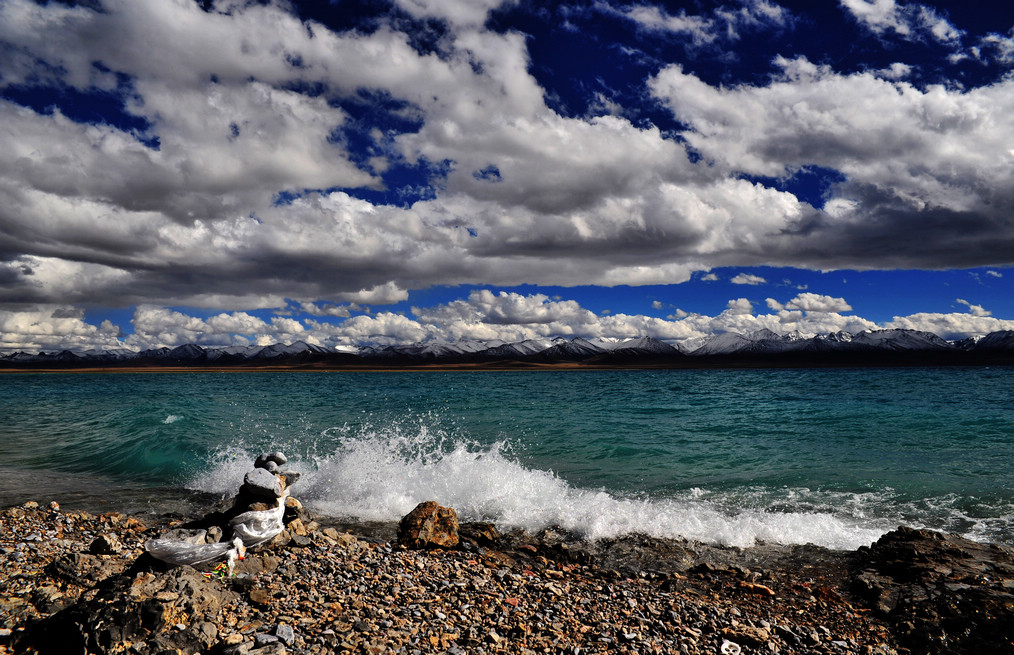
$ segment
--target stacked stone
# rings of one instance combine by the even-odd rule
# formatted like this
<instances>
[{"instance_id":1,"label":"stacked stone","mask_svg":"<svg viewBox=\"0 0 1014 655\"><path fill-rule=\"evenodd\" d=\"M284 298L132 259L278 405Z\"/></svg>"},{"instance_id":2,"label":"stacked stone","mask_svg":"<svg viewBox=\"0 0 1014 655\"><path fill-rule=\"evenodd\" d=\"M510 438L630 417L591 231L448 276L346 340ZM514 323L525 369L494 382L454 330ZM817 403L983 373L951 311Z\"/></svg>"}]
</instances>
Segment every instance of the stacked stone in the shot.
<instances>
[{"instance_id":1,"label":"stacked stone","mask_svg":"<svg viewBox=\"0 0 1014 655\"><path fill-rule=\"evenodd\" d=\"M234 516L250 511L263 511L276 508L286 495L286 489L292 486L299 478L299 473L292 471L282 471L281 467L287 463L287 458L282 452L276 451L271 453L261 454L256 458L253 469L245 474L243 483L235 499L230 515Z\"/></svg>"}]
</instances>

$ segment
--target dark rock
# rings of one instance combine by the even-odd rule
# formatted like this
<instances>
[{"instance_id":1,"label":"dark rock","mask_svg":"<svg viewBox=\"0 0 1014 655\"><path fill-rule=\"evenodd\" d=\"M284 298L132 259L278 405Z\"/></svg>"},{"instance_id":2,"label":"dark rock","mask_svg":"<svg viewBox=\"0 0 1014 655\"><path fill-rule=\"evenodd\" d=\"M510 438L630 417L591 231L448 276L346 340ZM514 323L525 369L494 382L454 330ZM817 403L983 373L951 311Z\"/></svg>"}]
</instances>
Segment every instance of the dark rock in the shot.
<instances>
[{"instance_id":1,"label":"dark rock","mask_svg":"<svg viewBox=\"0 0 1014 655\"><path fill-rule=\"evenodd\" d=\"M253 642L243 642L238 644L232 645L221 649L221 655L245 655L253 650Z\"/></svg>"},{"instance_id":2,"label":"dark rock","mask_svg":"<svg viewBox=\"0 0 1014 655\"><path fill-rule=\"evenodd\" d=\"M98 556L75 553L58 557L49 564L46 571L49 575L83 587L92 587L104 580L123 571L126 565L125 561L105 560Z\"/></svg>"},{"instance_id":3,"label":"dark rock","mask_svg":"<svg viewBox=\"0 0 1014 655\"><path fill-rule=\"evenodd\" d=\"M206 646L214 644L218 637L218 627L213 623L207 621L203 621L192 625L191 629L200 643Z\"/></svg>"},{"instance_id":4,"label":"dark rock","mask_svg":"<svg viewBox=\"0 0 1014 655\"><path fill-rule=\"evenodd\" d=\"M283 516L283 523L287 525L298 518L305 523L311 520L310 514L302 505L299 500L291 496L285 498L285 512Z\"/></svg>"},{"instance_id":5,"label":"dark rock","mask_svg":"<svg viewBox=\"0 0 1014 655\"><path fill-rule=\"evenodd\" d=\"M57 587L49 585L37 588L32 592L31 599L32 604L40 613L51 614L62 609L70 604L72 600L64 595Z\"/></svg>"},{"instance_id":6,"label":"dark rock","mask_svg":"<svg viewBox=\"0 0 1014 655\"><path fill-rule=\"evenodd\" d=\"M93 540L89 547L89 553L100 555L111 555L121 552L123 548L122 544L116 536L112 534L104 534Z\"/></svg>"},{"instance_id":7,"label":"dark rock","mask_svg":"<svg viewBox=\"0 0 1014 655\"><path fill-rule=\"evenodd\" d=\"M770 638L770 632L766 629L743 625L722 629L722 634L730 640L738 644L753 647L758 647L767 642Z\"/></svg>"},{"instance_id":8,"label":"dark rock","mask_svg":"<svg viewBox=\"0 0 1014 655\"><path fill-rule=\"evenodd\" d=\"M217 619L223 605L236 599L237 595L205 577L190 567L178 567L166 573L139 573L135 576L119 575L98 587L98 593L30 626L20 637L17 646L29 651L58 654L73 652L104 653L121 652L131 643L145 641L153 651L178 649L186 653L202 652L210 647L217 637Z\"/></svg>"},{"instance_id":9,"label":"dark rock","mask_svg":"<svg viewBox=\"0 0 1014 655\"><path fill-rule=\"evenodd\" d=\"M212 544L215 543L219 543L222 539L224 532L222 527L218 525L213 525L208 527L205 538L206 543Z\"/></svg>"},{"instance_id":10,"label":"dark rock","mask_svg":"<svg viewBox=\"0 0 1014 655\"><path fill-rule=\"evenodd\" d=\"M255 648L260 648L269 644L274 643L279 641L278 637L274 635L262 633L254 635L254 642Z\"/></svg>"},{"instance_id":11,"label":"dark rock","mask_svg":"<svg viewBox=\"0 0 1014 655\"><path fill-rule=\"evenodd\" d=\"M286 655L287 651L284 644L280 642L274 642L263 647L250 651L250 655Z\"/></svg>"},{"instance_id":12,"label":"dark rock","mask_svg":"<svg viewBox=\"0 0 1014 655\"><path fill-rule=\"evenodd\" d=\"M588 550L572 547L566 543L562 543L553 544L539 551L548 558L558 562L573 563L589 566L595 564L595 558Z\"/></svg>"},{"instance_id":13,"label":"dark rock","mask_svg":"<svg viewBox=\"0 0 1014 655\"><path fill-rule=\"evenodd\" d=\"M406 547L415 549L434 548L455 548L459 543L457 514L454 509L440 506L434 501L427 501L420 504L400 521L398 529L398 543Z\"/></svg>"},{"instance_id":14,"label":"dark rock","mask_svg":"<svg viewBox=\"0 0 1014 655\"><path fill-rule=\"evenodd\" d=\"M603 568L614 569L656 570L665 573L686 571L699 556L689 548L687 543L679 540L656 538L641 534L631 534L611 539L604 539L595 544L590 553L594 558L594 563Z\"/></svg>"},{"instance_id":15,"label":"dark rock","mask_svg":"<svg viewBox=\"0 0 1014 655\"><path fill-rule=\"evenodd\" d=\"M915 652L933 654L1014 653L1014 594L1009 586L1014 579L1014 551L998 546L973 542L957 536L902 527L885 535L869 548L859 549L860 562L851 584L852 591L892 625L901 644Z\"/></svg>"},{"instance_id":16,"label":"dark rock","mask_svg":"<svg viewBox=\"0 0 1014 655\"><path fill-rule=\"evenodd\" d=\"M267 468L268 464L273 464L277 467L287 464L287 458L281 451L274 451L276 452L262 454L255 459L255 468Z\"/></svg>"},{"instance_id":17,"label":"dark rock","mask_svg":"<svg viewBox=\"0 0 1014 655\"><path fill-rule=\"evenodd\" d=\"M270 573L276 570L280 564L280 560L276 557L265 553L260 553L255 555L248 554L246 558L237 562L234 567L234 574L237 576L248 576L266 573Z\"/></svg>"},{"instance_id":18,"label":"dark rock","mask_svg":"<svg viewBox=\"0 0 1014 655\"><path fill-rule=\"evenodd\" d=\"M262 607L269 607L271 603L271 595L266 589L258 587L249 590L248 595L248 599L253 604Z\"/></svg>"},{"instance_id":19,"label":"dark rock","mask_svg":"<svg viewBox=\"0 0 1014 655\"><path fill-rule=\"evenodd\" d=\"M468 543L475 547L479 547L494 548L499 546L502 538L501 534L494 524L486 522L469 522L460 524L459 529L459 537L463 542Z\"/></svg>"}]
</instances>

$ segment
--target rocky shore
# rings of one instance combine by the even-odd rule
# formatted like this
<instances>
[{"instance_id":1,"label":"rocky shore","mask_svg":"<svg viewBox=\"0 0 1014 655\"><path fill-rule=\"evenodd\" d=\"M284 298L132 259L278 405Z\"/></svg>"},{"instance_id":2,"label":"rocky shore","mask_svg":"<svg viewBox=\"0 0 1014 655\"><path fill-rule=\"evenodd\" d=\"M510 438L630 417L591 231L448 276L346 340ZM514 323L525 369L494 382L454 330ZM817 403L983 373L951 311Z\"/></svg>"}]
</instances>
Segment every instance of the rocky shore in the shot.
<instances>
[{"instance_id":1,"label":"rocky shore","mask_svg":"<svg viewBox=\"0 0 1014 655\"><path fill-rule=\"evenodd\" d=\"M93 514L32 502L0 511L0 653L93 653L265 655L333 653L814 653L1014 653L1014 561L1011 550L932 532L898 529L858 552L834 552L810 546L732 549L634 536L590 545L558 531L500 533L489 524L460 524L450 508L426 507L415 522L388 536L344 531L288 500L283 531L237 560L231 572L216 564L173 566L153 558L144 546L176 530L206 527L229 510L195 520L177 516Z\"/></svg>"}]
</instances>

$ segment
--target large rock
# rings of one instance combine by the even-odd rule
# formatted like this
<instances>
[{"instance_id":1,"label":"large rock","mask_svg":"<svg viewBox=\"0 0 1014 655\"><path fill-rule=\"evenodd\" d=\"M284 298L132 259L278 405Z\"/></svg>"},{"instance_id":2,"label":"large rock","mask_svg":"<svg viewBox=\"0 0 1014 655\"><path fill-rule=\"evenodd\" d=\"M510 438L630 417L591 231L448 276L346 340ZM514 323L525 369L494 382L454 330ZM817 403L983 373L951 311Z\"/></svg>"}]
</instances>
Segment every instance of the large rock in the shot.
<instances>
[{"instance_id":1,"label":"large rock","mask_svg":"<svg viewBox=\"0 0 1014 655\"><path fill-rule=\"evenodd\" d=\"M17 640L15 652L33 652L58 655L66 653L121 653L140 641L146 643L152 652L181 651L188 654L206 652L217 640L217 627L223 606L238 599L238 595L189 567L178 567L164 573L142 571L118 576L99 588L99 592L31 626Z\"/></svg>"},{"instance_id":2,"label":"large rock","mask_svg":"<svg viewBox=\"0 0 1014 655\"><path fill-rule=\"evenodd\" d=\"M957 536L902 527L885 535L869 548L859 549L860 566L853 578L852 589L882 617L892 624L899 641L913 652L931 654L1014 653L1014 552L1000 546L973 542Z\"/></svg>"},{"instance_id":3,"label":"large rock","mask_svg":"<svg viewBox=\"0 0 1014 655\"><path fill-rule=\"evenodd\" d=\"M259 498L271 500L279 498L283 495L283 481L277 476L263 468L254 468L245 475L243 484L239 493Z\"/></svg>"},{"instance_id":4,"label":"large rock","mask_svg":"<svg viewBox=\"0 0 1014 655\"><path fill-rule=\"evenodd\" d=\"M455 548L459 542L458 530L459 524L457 514L454 509L440 506L436 501L427 501L420 504L400 521L398 531L398 543L409 548L417 549L434 548Z\"/></svg>"},{"instance_id":5,"label":"large rock","mask_svg":"<svg viewBox=\"0 0 1014 655\"><path fill-rule=\"evenodd\" d=\"M122 572L127 566L129 562L122 559L102 558L101 556L79 553L70 553L56 557L45 569L46 575L86 588L90 588L107 579Z\"/></svg>"}]
</instances>

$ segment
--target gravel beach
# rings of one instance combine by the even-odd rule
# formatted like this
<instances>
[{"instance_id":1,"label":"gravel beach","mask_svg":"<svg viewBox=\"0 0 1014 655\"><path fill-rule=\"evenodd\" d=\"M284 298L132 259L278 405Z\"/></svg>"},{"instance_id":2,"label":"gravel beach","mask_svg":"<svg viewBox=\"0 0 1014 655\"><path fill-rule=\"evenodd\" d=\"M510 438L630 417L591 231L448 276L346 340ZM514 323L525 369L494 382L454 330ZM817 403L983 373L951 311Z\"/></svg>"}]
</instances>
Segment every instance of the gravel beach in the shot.
<instances>
[{"instance_id":1,"label":"gravel beach","mask_svg":"<svg viewBox=\"0 0 1014 655\"><path fill-rule=\"evenodd\" d=\"M813 547L760 547L742 550L636 537L584 545L559 532L498 534L491 525L463 523L457 549L410 550L385 537L393 525L354 534L299 510L287 512L285 531L238 562L232 574L166 566L144 554L144 542L188 523L183 516L103 514L63 511L58 505L29 502L0 512L0 653L219 653L228 654L341 653L834 653L976 652L1009 653L1014 575L1010 550L919 531L901 531L898 538L924 555L914 558L948 579L949 591L926 578L914 592L917 577L905 568L896 582L876 558L887 546L847 554ZM922 601L935 599L933 584L959 605L969 606L970 593L989 592L961 626L938 608L927 614ZM975 569L969 573L941 563L928 549L934 547ZM970 556L960 549L982 550Z\"/></svg>"}]
</instances>

